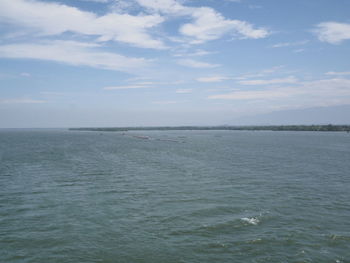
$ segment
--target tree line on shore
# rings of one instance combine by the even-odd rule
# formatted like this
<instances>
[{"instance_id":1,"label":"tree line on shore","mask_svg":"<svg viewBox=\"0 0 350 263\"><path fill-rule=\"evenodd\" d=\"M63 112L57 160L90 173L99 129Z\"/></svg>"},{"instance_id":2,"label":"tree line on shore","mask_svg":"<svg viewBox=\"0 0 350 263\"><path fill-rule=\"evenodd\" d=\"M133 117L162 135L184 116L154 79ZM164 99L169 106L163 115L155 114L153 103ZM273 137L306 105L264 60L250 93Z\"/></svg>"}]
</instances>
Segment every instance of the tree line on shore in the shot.
<instances>
[{"instance_id":1,"label":"tree line on shore","mask_svg":"<svg viewBox=\"0 0 350 263\"><path fill-rule=\"evenodd\" d=\"M334 131L350 132L350 125L335 125L330 124L326 125L267 125L259 126L261 125L241 126L179 126L162 126L140 127L91 127L71 128L68 130L83 131L101 131L118 132L132 131L155 130L192 130L236 130L259 131L319 131L323 131L327 132Z\"/></svg>"}]
</instances>

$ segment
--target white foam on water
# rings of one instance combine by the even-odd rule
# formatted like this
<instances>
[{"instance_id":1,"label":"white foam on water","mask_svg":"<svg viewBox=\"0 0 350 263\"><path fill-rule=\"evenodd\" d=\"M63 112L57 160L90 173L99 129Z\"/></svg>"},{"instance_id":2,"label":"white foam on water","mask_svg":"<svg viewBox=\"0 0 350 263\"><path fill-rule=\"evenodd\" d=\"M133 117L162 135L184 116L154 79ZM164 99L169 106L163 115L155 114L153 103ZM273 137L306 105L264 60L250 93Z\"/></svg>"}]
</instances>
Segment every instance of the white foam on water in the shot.
<instances>
[{"instance_id":1,"label":"white foam on water","mask_svg":"<svg viewBox=\"0 0 350 263\"><path fill-rule=\"evenodd\" d=\"M258 225L258 223L260 223L259 219L257 218L251 217L253 218L241 218L241 220L250 224L254 225Z\"/></svg>"}]
</instances>

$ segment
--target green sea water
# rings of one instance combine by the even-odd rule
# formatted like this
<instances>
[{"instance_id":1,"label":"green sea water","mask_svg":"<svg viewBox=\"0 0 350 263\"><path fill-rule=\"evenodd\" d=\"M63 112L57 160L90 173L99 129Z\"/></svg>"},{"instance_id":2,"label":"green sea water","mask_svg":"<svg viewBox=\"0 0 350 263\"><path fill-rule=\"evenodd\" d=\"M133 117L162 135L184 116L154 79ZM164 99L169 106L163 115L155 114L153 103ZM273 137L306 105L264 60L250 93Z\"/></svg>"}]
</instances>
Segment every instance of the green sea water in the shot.
<instances>
[{"instance_id":1,"label":"green sea water","mask_svg":"<svg viewBox=\"0 0 350 263\"><path fill-rule=\"evenodd\" d=\"M295 132L212 131L146 131L121 133L68 131L64 130L0 130L0 262L13 263L31 262L36 263L86 262L125 263L192 263L261 262L350 262L350 137L349 133Z\"/></svg>"}]
</instances>

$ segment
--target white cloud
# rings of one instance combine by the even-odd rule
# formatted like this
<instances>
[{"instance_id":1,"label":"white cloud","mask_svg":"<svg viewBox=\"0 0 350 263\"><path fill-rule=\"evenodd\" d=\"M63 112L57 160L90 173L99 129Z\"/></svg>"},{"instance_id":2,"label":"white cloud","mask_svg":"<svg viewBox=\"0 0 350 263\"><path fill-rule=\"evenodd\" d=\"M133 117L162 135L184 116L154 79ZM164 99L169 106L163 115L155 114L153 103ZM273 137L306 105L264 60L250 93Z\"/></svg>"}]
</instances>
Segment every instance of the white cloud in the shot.
<instances>
[{"instance_id":1,"label":"white cloud","mask_svg":"<svg viewBox=\"0 0 350 263\"><path fill-rule=\"evenodd\" d=\"M213 68L221 66L217 64L212 64L205 62L200 61L191 59L180 59L182 60L178 60L177 63L184 66L194 68Z\"/></svg>"},{"instance_id":2,"label":"white cloud","mask_svg":"<svg viewBox=\"0 0 350 263\"><path fill-rule=\"evenodd\" d=\"M289 77L284 78L268 79L262 79L250 80L246 80L238 81L239 84L246 85L262 85L281 84L286 84L295 83L298 81L295 77L291 76Z\"/></svg>"},{"instance_id":3,"label":"white cloud","mask_svg":"<svg viewBox=\"0 0 350 263\"><path fill-rule=\"evenodd\" d=\"M304 88L308 88L313 90L317 92L314 93L321 92L328 92L331 94L333 91L334 95L337 95L341 94L346 94L350 95L350 79L338 78L335 78L331 79L327 79L312 81L304 82L302 83L303 87Z\"/></svg>"},{"instance_id":4,"label":"white cloud","mask_svg":"<svg viewBox=\"0 0 350 263\"><path fill-rule=\"evenodd\" d=\"M253 78L264 77L273 73L275 73L281 70L284 66L283 66L279 65L281 66L277 66L270 68L264 69L260 71L253 73L244 74L234 78L234 79L241 80L249 79Z\"/></svg>"},{"instance_id":5,"label":"white cloud","mask_svg":"<svg viewBox=\"0 0 350 263\"><path fill-rule=\"evenodd\" d=\"M77 8L61 4L36 1L14 0L16 1L0 1L0 21L10 24L14 24L33 31L39 35L59 35L66 32L71 32L84 35L97 36L99 41L108 41L110 40L124 42L139 47L161 49L165 48L164 44L161 40L155 39L149 34L148 30L152 29L162 23L165 19L156 14L150 15L139 15L135 16L127 14L110 13L102 16L98 16L91 12L83 11Z\"/></svg>"},{"instance_id":6,"label":"white cloud","mask_svg":"<svg viewBox=\"0 0 350 263\"><path fill-rule=\"evenodd\" d=\"M267 30L262 28L256 29L249 23L244 21L236 20L225 19L221 14L217 12L213 9L208 7L202 7L193 9L192 16L195 22L182 25L180 28L180 32L185 36L194 39L189 42L193 44L198 44L203 43L210 40L214 40L220 38L227 33L231 33L239 37L244 38L250 38L255 39L262 38L266 37L269 33Z\"/></svg>"},{"instance_id":7,"label":"white cloud","mask_svg":"<svg viewBox=\"0 0 350 263\"><path fill-rule=\"evenodd\" d=\"M314 30L314 31L317 35L319 40L323 42L327 42L331 44L339 44L345 40L349 40L350 38L350 24L345 23L331 22L325 22L318 24Z\"/></svg>"},{"instance_id":8,"label":"white cloud","mask_svg":"<svg viewBox=\"0 0 350 263\"><path fill-rule=\"evenodd\" d=\"M282 107L286 109L296 107L294 106L303 107L326 106L334 105L349 104L350 102L350 79L343 79L335 78L333 79L323 79L319 80L302 82L294 86L284 87L272 87L265 89L242 91L242 90L233 92L213 95L209 96L208 99L232 100L245 102L247 101L254 101L254 106L259 107Z\"/></svg>"},{"instance_id":9,"label":"white cloud","mask_svg":"<svg viewBox=\"0 0 350 263\"><path fill-rule=\"evenodd\" d=\"M52 61L78 66L87 66L97 68L129 72L133 72L137 69L144 67L148 64L147 60L140 58L136 58L128 57L113 53L107 52L102 52L96 49L97 45L71 41L48 41L48 42L28 44L22 44L0 45L0 57L5 58L10 58L33 59Z\"/></svg>"},{"instance_id":10,"label":"white cloud","mask_svg":"<svg viewBox=\"0 0 350 263\"><path fill-rule=\"evenodd\" d=\"M222 81L230 79L230 78L223 76L211 76L209 77L202 77L195 79L199 82L211 83L212 82L222 82Z\"/></svg>"},{"instance_id":11,"label":"white cloud","mask_svg":"<svg viewBox=\"0 0 350 263\"><path fill-rule=\"evenodd\" d=\"M185 37L187 42L191 44L198 44L217 39L229 33L240 38L252 38L254 39L266 37L269 33L265 28L255 28L249 23L244 21L227 19L212 8L208 7L192 7L183 5L181 1L171 0L140 0L126 1L122 0L110 3L116 6L114 11L101 15L74 7L59 3L39 1L40 0L18 0L8 1L0 0L0 22L18 26L18 30L10 34L13 37L25 32L32 36L57 36L67 32L92 37L101 42L110 41L114 41L126 43L134 46L143 48L164 49L168 48L162 39L156 37L153 33L157 33L155 29L171 16L177 17L182 16L192 17L193 21L182 25L179 29L180 34ZM149 14L140 13L137 15L131 15L121 10L127 10L136 3L147 10ZM110 1L104 0L86 0L89 1L95 1L104 3Z\"/></svg>"},{"instance_id":12,"label":"white cloud","mask_svg":"<svg viewBox=\"0 0 350 263\"><path fill-rule=\"evenodd\" d=\"M119 13L126 13L131 11L135 11L138 7L136 3L134 1L130 0L126 1L127 0L112 0L111 4L110 2L109 5L109 9L114 12Z\"/></svg>"},{"instance_id":13,"label":"white cloud","mask_svg":"<svg viewBox=\"0 0 350 263\"><path fill-rule=\"evenodd\" d=\"M327 75L337 76L350 75L350 71L348 72L335 72L331 71L331 72L324 73Z\"/></svg>"},{"instance_id":14,"label":"white cloud","mask_svg":"<svg viewBox=\"0 0 350 263\"><path fill-rule=\"evenodd\" d=\"M304 41L290 42L286 42L278 43L272 46L274 48L279 48L293 46L300 46L305 45L310 42L308 41L310 40L302 40Z\"/></svg>"},{"instance_id":15,"label":"white cloud","mask_svg":"<svg viewBox=\"0 0 350 263\"><path fill-rule=\"evenodd\" d=\"M177 88L176 93L181 94L185 94L192 93L193 90L191 89L178 89Z\"/></svg>"},{"instance_id":16,"label":"white cloud","mask_svg":"<svg viewBox=\"0 0 350 263\"><path fill-rule=\"evenodd\" d=\"M224 17L212 8L208 7L192 7L183 5L180 1L172 0L136 0L138 4L152 11L175 16L192 16L193 22L182 25L179 30L183 36L190 38L189 43L192 44L198 44L217 39L230 32L240 38L248 38L257 39L266 37L269 33L266 29L262 28L255 29L254 26L247 22L239 20L231 20Z\"/></svg>"},{"instance_id":17,"label":"white cloud","mask_svg":"<svg viewBox=\"0 0 350 263\"><path fill-rule=\"evenodd\" d=\"M189 12L189 8L174 0L136 0L137 3L142 6L154 11L159 12L171 14L186 14Z\"/></svg>"},{"instance_id":18,"label":"white cloud","mask_svg":"<svg viewBox=\"0 0 350 263\"><path fill-rule=\"evenodd\" d=\"M143 82L138 82L134 84L140 86L155 85L159 85L159 83L151 81L145 81Z\"/></svg>"},{"instance_id":19,"label":"white cloud","mask_svg":"<svg viewBox=\"0 0 350 263\"><path fill-rule=\"evenodd\" d=\"M188 57L203 56L213 54L218 52L212 52L204 50L199 49L192 52L188 51L179 51L176 53L172 55L175 57Z\"/></svg>"},{"instance_id":20,"label":"white cloud","mask_svg":"<svg viewBox=\"0 0 350 263\"><path fill-rule=\"evenodd\" d=\"M203 50L196 50L196 51L189 54L189 56L203 56L213 54L218 52L211 52Z\"/></svg>"}]
</instances>

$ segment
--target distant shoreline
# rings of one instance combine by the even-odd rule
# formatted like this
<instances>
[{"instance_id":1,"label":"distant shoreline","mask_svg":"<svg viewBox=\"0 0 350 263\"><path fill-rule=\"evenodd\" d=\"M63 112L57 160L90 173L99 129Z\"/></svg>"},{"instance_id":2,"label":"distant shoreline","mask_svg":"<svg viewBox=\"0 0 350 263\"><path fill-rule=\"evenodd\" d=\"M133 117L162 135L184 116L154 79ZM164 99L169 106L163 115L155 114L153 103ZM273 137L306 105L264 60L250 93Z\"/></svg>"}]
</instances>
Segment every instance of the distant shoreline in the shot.
<instances>
[{"instance_id":1,"label":"distant shoreline","mask_svg":"<svg viewBox=\"0 0 350 263\"><path fill-rule=\"evenodd\" d=\"M166 131L197 130L223 130L262 131L312 131L331 132L335 131L342 132L350 132L350 125L334 125L328 124L330 125L266 125L260 126L256 125L246 126L163 126L141 127L99 127L95 128L91 127L69 128L69 130L74 131L86 131L115 132L138 131Z\"/></svg>"}]
</instances>

